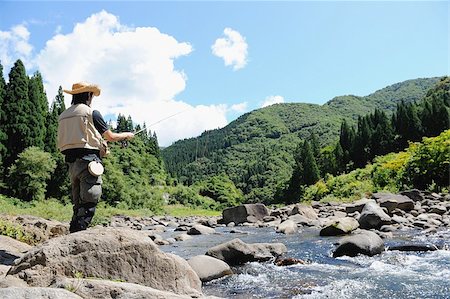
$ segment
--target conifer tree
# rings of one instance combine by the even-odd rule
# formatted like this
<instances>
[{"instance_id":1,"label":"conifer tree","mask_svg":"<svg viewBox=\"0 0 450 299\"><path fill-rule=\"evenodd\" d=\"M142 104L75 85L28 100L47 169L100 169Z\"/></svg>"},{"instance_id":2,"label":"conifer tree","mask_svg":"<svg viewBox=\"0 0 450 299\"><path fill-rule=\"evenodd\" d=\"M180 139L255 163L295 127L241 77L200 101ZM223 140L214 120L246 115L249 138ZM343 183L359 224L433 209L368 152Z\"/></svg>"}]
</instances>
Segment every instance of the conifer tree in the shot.
<instances>
[{"instance_id":1,"label":"conifer tree","mask_svg":"<svg viewBox=\"0 0 450 299\"><path fill-rule=\"evenodd\" d=\"M301 160L303 170L302 175L302 180L301 180L303 185L311 185L316 183L320 178L319 170L310 144L308 141L305 141L302 152L303 153L302 158L302 162Z\"/></svg>"},{"instance_id":2,"label":"conifer tree","mask_svg":"<svg viewBox=\"0 0 450 299\"><path fill-rule=\"evenodd\" d=\"M57 152L56 138L57 138L58 117L65 109L64 97L62 88L63 87L59 86L58 93L52 103L50 111L48 116L46 120L46 130L45 147L45 151L52 153Z\"/></svg>"},{"instance_id":3,"label":"conifer tree","mask_svg":"<svg viewBox=\"0 0 450 299\"><path fill-rule=\"evenodd\" d=\"M338 161L337 165L342 165L345 167L342 169L340 169L340 171L344 171L347 164L350 162L351 158L351 152L352 150L355 137L355 132L353 128L349 126L346 120L344 119L341 125L340 132L340 137L339 142L342 149L342 161Z\"/></svg>"},{"instance_id":4,"label":"conifer tree","mask_svg":"<svg viewBox=\"0 0 450 299\"><path fill-rule=\"evenodd\" d=\"M33 108L33 112L30 116L28 124L30 128L30 136L33 141L32 145L44 149L45 140L46 136L46 128L47 126L46 121L48 118L49 111L48 110L48 101L44 90L41 73L37 72L30 78L28 89L30 103Z\"/></svg>"},{"instance_id":5,"label":"conifer tree","mask_svg":"<svg viewBox=\"0 0 450 299\"><path fill-rule=\"evenodd\" d=\"M5 109L6 116L5 127L5 131L7 135L7 152L4 166L9 167L23 150L33 144L33 140L31 136L31 132L29 124L30 117L32 116L33 107L31 107L28 95L28 78L26 74L25 68L21 60L17 60L9 73L9 83L7 83Z\"/></svg>"},{"instance_id":6,"label":"conifer tree","mask_svg":"<svg viewBox=\"0 0 450 299\"><path fill-rule=\"evenodd\" d=\"M6 119L5 114L5 110L4 106L6 101L6 83L3 76L3 67L0 62L0 182L2 181L3 173L3 164L6 153L6 146L7 136L5 130Z\"/></svg>"}]
</instances>

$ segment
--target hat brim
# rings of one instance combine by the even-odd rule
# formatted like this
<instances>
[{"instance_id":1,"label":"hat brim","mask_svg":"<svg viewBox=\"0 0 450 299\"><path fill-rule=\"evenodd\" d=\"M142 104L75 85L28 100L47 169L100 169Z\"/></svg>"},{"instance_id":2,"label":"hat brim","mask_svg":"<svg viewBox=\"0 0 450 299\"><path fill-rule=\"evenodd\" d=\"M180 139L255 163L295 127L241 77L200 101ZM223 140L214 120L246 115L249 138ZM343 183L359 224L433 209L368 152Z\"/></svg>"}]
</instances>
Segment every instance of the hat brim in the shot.
<instances>
[{"instance_id":1,"label":"hat brim","mask_svg":"<svg viewBox=\"0 0 450 299\"><path fill-rule=\"evenodd\" d=\"M74 95L74 94L78 94L86 92L91 92L95 95L93 96L99 96L100 94L100 89L98 86L90 85L92 86L87 86L83 87L73 90L62 90L66 93Z\"/></svg>"}]
</instances>

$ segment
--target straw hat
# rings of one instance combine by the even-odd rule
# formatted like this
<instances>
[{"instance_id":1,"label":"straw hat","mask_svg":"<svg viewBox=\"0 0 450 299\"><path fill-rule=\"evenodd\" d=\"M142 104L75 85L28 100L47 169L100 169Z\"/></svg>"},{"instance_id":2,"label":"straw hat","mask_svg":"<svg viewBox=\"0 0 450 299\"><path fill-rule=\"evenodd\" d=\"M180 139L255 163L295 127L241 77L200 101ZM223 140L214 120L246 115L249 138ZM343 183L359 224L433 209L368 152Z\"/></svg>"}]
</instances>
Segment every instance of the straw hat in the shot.
<instances>
[{"instance_id":1,"label":"straw hat","mask_svg":"<svg viewBox=\"0 0 450 299\"><path fill-rule=\"evenodd\" d=\"M72 86L72 90L64 90L65 93L72 94L72 95L87 92L93 92L94 96L99 96L101 91L101 90L98 85L96 85L84 82L77 82L79 83L74 83Z\"/></svg>"}]
</instances>

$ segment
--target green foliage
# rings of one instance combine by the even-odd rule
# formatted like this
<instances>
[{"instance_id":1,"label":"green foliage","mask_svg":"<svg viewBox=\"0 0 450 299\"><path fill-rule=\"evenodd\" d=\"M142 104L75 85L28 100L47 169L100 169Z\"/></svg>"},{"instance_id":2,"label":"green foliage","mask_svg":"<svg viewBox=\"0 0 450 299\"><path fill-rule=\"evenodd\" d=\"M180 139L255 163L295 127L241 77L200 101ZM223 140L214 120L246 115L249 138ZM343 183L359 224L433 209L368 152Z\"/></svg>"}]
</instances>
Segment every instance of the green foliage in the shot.
<instances>
[{"instance_id":1,"label":"green foliage","mask_svg":"<svg viewBox=\"0 0 450 299\"><path fill-rule=\"evenodd\" d=\"M198 189L200 195L208 197L219 203L222 208L227 207L235 206L240 204L243 200L243 196L242 191L236 188L235 184L230 180L228 176L224 174L222 174L211 177L205 181L202 181L195 184L195 188Z\"/></svg>"},{"instance_id":2,"label":"green foliage","mask_svg":"<svg viewBox=\"0 0 450 299\"><path fill-rule=\"evenodd\" d=\"M30 136L32 140L32 145L44 149L46 133L46 120L48 117L48 103L47 98L45 93L41 75L38 71L29 79L28 86L28 96L31 108L31 113L28 123L29 128L30 126Z\"/></svg>"},{"instance_id":3,"label":"green foliage","mask_svg":"<svg viewBox=\"0 0 450 299\"><path fill-rule=\"evenodd\" d=\"M342 120L346 120L350 131L359 116L365 115L376 109L386 112L386 117L393 113L397 104L403 100L406 104L417 101L425 96L428 91L440 78L430 78L406 81L383 89L365 97L346 96L335 98L323 105L296 103L279 104L256 110L241 116L222 129L207 131L197 138L192 138L178 141L162 151L162 156L169 174L183 184L190 185L221 173L226 173L239 190L243 191L246 202L258 202L273 203L284 199L280 191L288 185L295 166L295 162L292 154L301 140L309 140L312 133L317 136L317 143L322 147L335 144L338 139ZM343 171L348 164L352 168L350 161L328 160L337 165L326 165L326 157L315 156L324 175L323 169L332 169L334 174ZM343 149L342 153L337 152L336 155L348 156L350 150ZM376 134L381 135L382 126ZM337 166L343 164L344 168Z\"/></svg>"},{"instance_id":4,"label":"green foliage","mask_svg":"<svg viewBox=\"0 0 450 299\"><path fill-rule=\"evenodd\" d=\"M55 162L52 158L50 154L43 151L37 147L29 147L19 154L18 158L12 166L10 167L9 172L8 180L11 194L26 201L35 200L41 200L45 198L47 182L56 166Z\"/></svg>"},{"instance_id":5,"label":"green foliage","mask_svg":"<svg viewBox=\"0 0 450 299\"><path fill-rule=\"evenodd\" d=\"M167 193L169 198L167 203L170 205L175 205L180 204L186 207L190 208L194 208L199 207L205 209L212 209L214 210L219 209L220 205L217 202L210 198L200 195L197 191L192 188L181 185L177 185L179 186L169 188Z\"/></svg>"},{"instance_id":6,"label":"green foliage","mask_svg":"<svg viewBox=\"0 0 450 299\"><path fill-rule=\"evenodd\" d=\"M422 189L428 188L432 185L437 189L445 188L448 189L450 182L450 130L447 130L438 136L433 138L424 138L422 143L417 143L411 144L408 150L410 157L405 164L401 179L403 183L411 187Z\"/></svg>"},{"instance_id":7,"label":"green foliage","mask_svg":"<svg viewBox=\"0 0 450 299\"><path fill-rule=\"evenodd\" d=\"M25 232L21 226L6 220L0 219L0 235L4 235L25 243L32 245L34 245L34 240L33 236L29 234L26 231Z\"/></svg>"}]
</instances>

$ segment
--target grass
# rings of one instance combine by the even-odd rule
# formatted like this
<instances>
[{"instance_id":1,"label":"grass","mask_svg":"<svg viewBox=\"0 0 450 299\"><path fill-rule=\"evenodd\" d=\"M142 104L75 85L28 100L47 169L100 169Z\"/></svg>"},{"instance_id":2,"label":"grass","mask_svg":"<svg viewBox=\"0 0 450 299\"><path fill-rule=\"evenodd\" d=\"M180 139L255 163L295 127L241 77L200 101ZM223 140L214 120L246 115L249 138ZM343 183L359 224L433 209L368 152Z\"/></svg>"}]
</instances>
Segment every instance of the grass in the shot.
<instances>
[{"instance_id":1,"label":"grass","mask_svg":"<svg viewBox=\"0 0 450 299\"><path fill-rule=\"evenodd\" d=\"M15 215L29 215L65 222L69 222L72 216L72 204L64 204L52 199L41 201L24 202L18 199L4 196L0 194L0 214ZM97 207L95 215L91 225L104 224L109 223L111 217L117 215L121 215L133 217L146 217L153 216L155 213L148 209L137 209L133 210L109 206L102 202L100 202ZM164 210L163 214L179 217L196 216L217 216L221 214L219 211L200 209L196 209L185 207L181 205L167 205L162 209Z\"/></svg>"}]
</instances>

